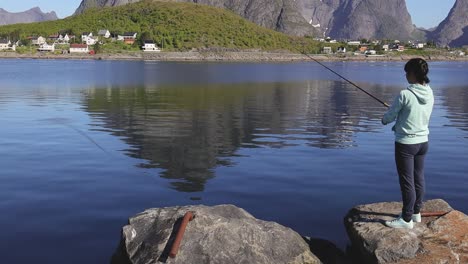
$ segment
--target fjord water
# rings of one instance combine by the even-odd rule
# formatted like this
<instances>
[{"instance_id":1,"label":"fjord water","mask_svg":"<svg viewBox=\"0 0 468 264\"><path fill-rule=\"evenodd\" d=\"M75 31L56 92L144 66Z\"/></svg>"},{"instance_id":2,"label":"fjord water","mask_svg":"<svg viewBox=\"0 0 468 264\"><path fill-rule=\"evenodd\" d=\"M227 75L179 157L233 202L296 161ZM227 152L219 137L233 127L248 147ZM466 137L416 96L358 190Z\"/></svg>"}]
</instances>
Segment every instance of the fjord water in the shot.
<instances>
[{"instance_id":1,"label":"fjord water","mask_svg":"<svg viewBox=\"0 0 468 264\"><path fill-rule=\"evenodd\" d=\"M2 229L0 248L2 263L107 263L118 243L121 228L130 216L152 207L198 204L214 205L228 203L244 208L260 219L275 221L292 228L301 234L331 241L344 250L348 242L341 220L349 208L357 204L401 200L393 157L393 134L379 123L385 108L313 63L188 63L32 60L0 60L0 225ZM436 101L431 125L430 150L427 159L427 198L443 198L456 208L467 213L468 172L468 62L431 62L431 75ZM402 62L336 62L326 63L380 98L389 101L406 87Z\"/></svg>"}]
</instances>

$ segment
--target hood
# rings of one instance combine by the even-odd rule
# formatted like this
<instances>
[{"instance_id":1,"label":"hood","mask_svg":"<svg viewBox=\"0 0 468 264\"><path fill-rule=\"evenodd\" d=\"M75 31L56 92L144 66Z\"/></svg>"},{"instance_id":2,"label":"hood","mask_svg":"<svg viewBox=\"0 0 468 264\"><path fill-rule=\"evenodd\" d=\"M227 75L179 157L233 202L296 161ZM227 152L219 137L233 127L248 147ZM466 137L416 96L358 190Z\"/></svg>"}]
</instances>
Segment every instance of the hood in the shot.
<instances>
[{"instance_id":1,"label":"hood","mask_svg":"<svg viewBox=\"0 0 468 264\"><path fill-rule=\"evenodd\" d=\"M407 89L411 91L418 99L419 103L423 104L427 104L433 97L433 95L432 91L428 85L415 84L411 84Z\"/></svg>"}]
</instances>

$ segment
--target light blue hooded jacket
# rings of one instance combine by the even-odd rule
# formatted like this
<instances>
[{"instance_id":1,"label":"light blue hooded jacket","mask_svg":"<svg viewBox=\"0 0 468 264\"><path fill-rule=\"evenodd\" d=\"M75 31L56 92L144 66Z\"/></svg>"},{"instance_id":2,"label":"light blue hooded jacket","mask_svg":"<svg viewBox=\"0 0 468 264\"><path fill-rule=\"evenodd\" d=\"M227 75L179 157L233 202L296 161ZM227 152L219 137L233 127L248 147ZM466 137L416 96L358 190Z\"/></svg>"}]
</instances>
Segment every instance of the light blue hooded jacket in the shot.
<instances>
[{"instance_id":1,"label":"light blue hooded jacket","mask_svg":"<svg viewBox=\"0 0 468 264\"><path fill-rule=\"evenodd\" d=\"M429 129L428 127L433 108L434 102L433 92L429 85L412 84L405 90L401 91L398 97L394 101L382 119L382 123L386 125L396 120L396 123L392 129L395 134L395 141L404 144L420 144L428 141Z\"/></svg>"}]
</instances>

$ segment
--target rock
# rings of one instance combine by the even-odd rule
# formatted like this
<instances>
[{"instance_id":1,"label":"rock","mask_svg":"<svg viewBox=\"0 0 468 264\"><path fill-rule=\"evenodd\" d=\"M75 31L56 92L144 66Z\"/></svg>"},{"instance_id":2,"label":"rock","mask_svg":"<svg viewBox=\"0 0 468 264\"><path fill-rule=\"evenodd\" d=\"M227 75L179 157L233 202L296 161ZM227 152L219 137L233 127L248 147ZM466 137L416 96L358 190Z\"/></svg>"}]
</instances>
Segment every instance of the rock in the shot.
<instances>
[{"instance_id":1,"label":"rock","mask_svg":"<svg viewBox=\"0 0 468 264\"><path fill-rule=\"evenodd\" d=\"M451 208L444 200L428 200L424 205L423 211L427 212L438 211L445 211L450 212L442 217L424 217L422 223L415 223L415 227L411 230L401 229L392 229L385 226L384 221L393 219L401 212L402 204L397 202L387 203L380 203L358 206L350 210L344 219L346 228L353 248L366 263L397 263L401 264L432 263L468 263L468 216Z\"/></svg>"},{"instance_id":2,"label":"rock","mask_svg":"<svg viewBox=\"0 0 468 264\"><path fill-rule=\"evenodd\" d=\"M208 263L320 263L319 259L310 252L309 246L301 236L292 230L273 222L258 220L244 210L231 205L220 205L215 207L199 206L174 207L150 209L129 219L129 224L123 227L121 243L113 258L111 263L195 263L199 264ZM179 221L187 211L195 212L195 219L188 224L178 255L175 259L168 258L168 254L177 230Z\"/></svg>"}]
</instances>

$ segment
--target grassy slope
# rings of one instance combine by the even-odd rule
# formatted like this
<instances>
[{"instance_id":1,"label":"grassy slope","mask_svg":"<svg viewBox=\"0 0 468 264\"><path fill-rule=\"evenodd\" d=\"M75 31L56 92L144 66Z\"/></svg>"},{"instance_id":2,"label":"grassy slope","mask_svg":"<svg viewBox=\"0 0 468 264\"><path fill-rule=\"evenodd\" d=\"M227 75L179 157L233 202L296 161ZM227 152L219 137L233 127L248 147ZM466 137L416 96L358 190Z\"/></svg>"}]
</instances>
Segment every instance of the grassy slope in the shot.
<instances>
[{"instance_id":1,"label":"grassy slope","mask_svg":"<svg viewBox=\"0 0 468 264\"><path fill-rule=\"evenodd\" d=\"M208 6L189 3L181 3L154 1L147 1L117 7L98 9L91 9L80 15L60 20L28 24L11 25L0 27L0 36L11 36L18 35L22 38L31 35L41 35L46 36L62 31L71 32L78 36L83 32L91 31L96 32L100 29L106 28L113 32L119 33L129 31L136 31L146 39L153 39L158 43L164 42L165 49L186 50L193 48L214 47L245 49L280 50L305 50L314 54L320 50L319 44L309 39L293 37L258 26L229 11Z\"/></svg>"}]
</instances>

